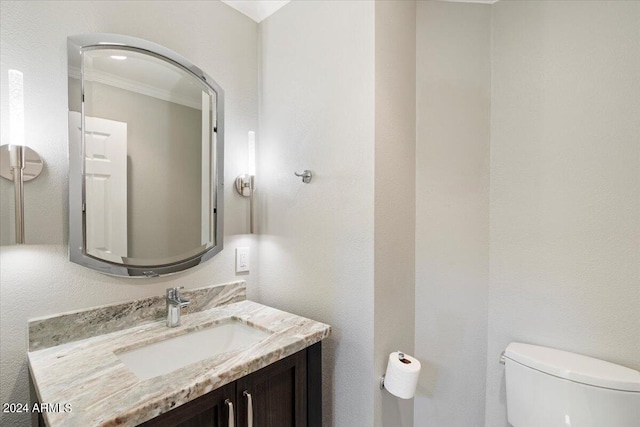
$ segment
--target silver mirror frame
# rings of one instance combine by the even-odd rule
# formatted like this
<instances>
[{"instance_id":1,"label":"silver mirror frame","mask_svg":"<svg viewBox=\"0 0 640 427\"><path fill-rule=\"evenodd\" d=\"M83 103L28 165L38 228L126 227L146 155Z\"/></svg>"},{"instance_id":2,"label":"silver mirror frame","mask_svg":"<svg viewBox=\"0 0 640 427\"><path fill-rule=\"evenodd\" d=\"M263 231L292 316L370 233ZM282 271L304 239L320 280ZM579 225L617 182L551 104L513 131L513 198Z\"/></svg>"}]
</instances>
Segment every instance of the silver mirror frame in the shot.
<instances>
[{"instance_id":1,"label":"silver mirror frame","mask_svg":"<svg viewBox=\"0 0 640 427\"><path fill-rule=\"evenodd\" d=\"M109 275L143 278L148 277L155 277L172 274L194 267L210 259L223 249L224 195L223 187L224 171L224 91L213 79L192 63L180 55L160 45L142 39L115 34L101 33L70 36L67 40L69 75L81 68L83 51L95 49L121 49L132 50L148 54L172 63L197 78L214 94L216 99L215 138L215 145L212 149L215 154L215 174L212 178L212 188L215 192L212 198L216 214L215 223L215 241L212 247L196 255L174 263L141 267L112 263L87 255L85 250L84 219L83 209L84 203L84 174L81 162L73 156L69 155L69 259L73 262ZM82 125L81 136L83 147L85 138L84 125L84 99L82 99ZM69 97L69 111L72 104Z\"/></svg>"}]
</instances>

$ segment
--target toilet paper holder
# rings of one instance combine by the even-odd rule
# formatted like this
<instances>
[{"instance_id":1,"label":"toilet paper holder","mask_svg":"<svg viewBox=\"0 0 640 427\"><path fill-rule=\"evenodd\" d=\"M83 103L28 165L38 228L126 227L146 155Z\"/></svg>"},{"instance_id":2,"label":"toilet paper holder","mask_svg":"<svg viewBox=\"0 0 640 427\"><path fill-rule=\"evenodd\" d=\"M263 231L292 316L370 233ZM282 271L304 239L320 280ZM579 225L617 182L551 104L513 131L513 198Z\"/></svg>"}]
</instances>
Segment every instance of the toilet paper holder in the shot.
<instances>
[{"instance_id":1,"label":"toilet paper holder","mask_svg":"<svg viewBox=\"0 0 640 427\"><path fill-rule=\"evenodd\" d=\"M384 382L386 374L383 374L380 379L380 383L379 384L380 390L384 390ZM405 357L404 353L400 351L398 351L398 357L401 361L406 358Z\"/></svg>"}]
</instances>

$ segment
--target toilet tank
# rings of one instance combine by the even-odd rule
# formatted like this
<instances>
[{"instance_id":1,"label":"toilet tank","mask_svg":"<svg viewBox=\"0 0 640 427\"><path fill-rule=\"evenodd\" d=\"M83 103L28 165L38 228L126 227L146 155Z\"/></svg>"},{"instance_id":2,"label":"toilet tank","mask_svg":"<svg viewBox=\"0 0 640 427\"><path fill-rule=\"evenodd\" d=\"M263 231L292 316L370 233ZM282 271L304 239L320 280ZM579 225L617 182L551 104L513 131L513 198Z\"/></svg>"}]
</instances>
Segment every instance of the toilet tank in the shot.
<instances>
[{"instance_id":1,"label":"toilet tank","mask_svg":"<svg viewBox=\"0 0 640 427\"><path fill-rule=\"evenodd\" d=\"M506 389L508 421L514 427L640 427L640 372L622 366L585 356L544 347L519 343L510 343L504 354L506 369Z\"/></svg>"}]
</instances>

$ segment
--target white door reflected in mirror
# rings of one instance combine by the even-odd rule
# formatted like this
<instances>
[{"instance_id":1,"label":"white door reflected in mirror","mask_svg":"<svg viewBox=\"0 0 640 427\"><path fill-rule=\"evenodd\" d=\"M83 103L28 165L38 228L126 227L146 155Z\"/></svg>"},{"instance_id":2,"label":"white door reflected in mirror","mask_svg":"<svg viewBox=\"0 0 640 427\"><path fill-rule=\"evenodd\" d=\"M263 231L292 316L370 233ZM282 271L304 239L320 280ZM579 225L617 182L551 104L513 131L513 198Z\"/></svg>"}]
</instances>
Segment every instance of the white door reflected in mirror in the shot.
<instances>
[{"instance_id":1,"label":"white door reflected in mirror","mask_svg":"<svg viewBox=\"0 0 640 427\"><path fill-rule=\"evenodd\" d=\"M111 262L122 263L127 256L127 124L122 122L85 116L85 192L86 250L88 254ZM70 120L77 131L70 135L70 151L80 156L82 152L80 145L81 138L80 113L70 112Z\"/></svg>"}]
</instances>

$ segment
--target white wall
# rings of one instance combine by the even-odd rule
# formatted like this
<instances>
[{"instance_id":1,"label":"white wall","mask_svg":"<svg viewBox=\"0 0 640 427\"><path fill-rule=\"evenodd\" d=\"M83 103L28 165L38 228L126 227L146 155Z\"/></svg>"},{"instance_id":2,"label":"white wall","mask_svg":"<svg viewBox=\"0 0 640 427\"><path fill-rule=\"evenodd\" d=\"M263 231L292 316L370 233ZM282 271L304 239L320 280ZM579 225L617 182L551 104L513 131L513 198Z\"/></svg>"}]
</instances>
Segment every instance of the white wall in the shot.
<instances>
[{"instance_id":1,"label":"white wall","mask_svg":"<svg viewBox=\"0 0 640 427\"><path fill-rule=\"evenodd\" d=\"M0 251L0 352L0 402L25 402L28 398L26 351L26 327L28 318L109 303L162 294L166 286L194 287L237 279L234 270L234 246L252 246L252 274L240 277L247 280L249 297L256 299L257 248L253 238L246 235L246 201L235 197L229 184L245 167L247 131L257 129L258 83L257 24L238 12L219 2L116 2L4 2L0 5L2 143L8 143L7 69L12 68L24 71L26 142L42 155L45 165L43 175L25 186L26 240L29 244L22 246L1 246ZM188 58L216 79L226 91L225 198L225 250L206 264L176 276L142 281L109 277L70 263L67 257L67 81L66 36L89 32L112 32L144 38L166 46ZM3 244L13 236L13 206L12 187L8 181L0 180L0 229ZM0 414L0 425L5 426L24 426L30 421L25 416Z\"/></svg>"},{"instance_id":2,"label":"white wall","mask_svg":"<svg viewBox=\"0 0 640 427\"><path fill-rule=\"evenodd\" d=\"M386 391L376 389L376 382L386 369L389 353L399 350L414 355L415 262L415 189L416 45L416 1L375 1L375 196L374 221L375 225L374 264L374 374L371 382L376 391L374 403L374 426L405 427L413 426L413 400L398 399Z\"/></svg>"},{"instance_id":3,"label":"white wall","mask_svg":"<svg viewBox=\"0 0 640 427\"><path fill-rule=\"evenodd\" d=\"M374 3L361 1L321 2L293 1L260 24L262 68L257 183L259 195L260 243L260 302L331 324L333 335L323 342L324 426L373 426L374 387L373 383L374 225ZM312 169L314 176L311 184L304 184L292 173Z\"/></svg>"},{"instance_id":4,"label":"white wall","mask_svg":"<svg viewBox=\"0 0 640 427\"><path fill-rule=\"evenodd\" d=\"M490 67L490 6L486 5L420 1L418 5L417 22L416 86L417 90L416 187L416 286L415 329L416 354L422 362L422 373L415 402L415 425L420 427L477 426L483 425L487 334L487 298L489 255L488 234Z\"/></svg>"},{"instance_id":5,"label":"white wall","mask_svg":"<svg viewBox=\"0 0 640 427\"><path fill-rule=\"evenodd\" d=\"M640 370L640 194L640 2L531 2L497 2L493 7L491 187L491 273L489 297L486 426L506 427L504 369L496 360L510 341L532 343L582 353Z\"/></svg>"}]
</instances>

